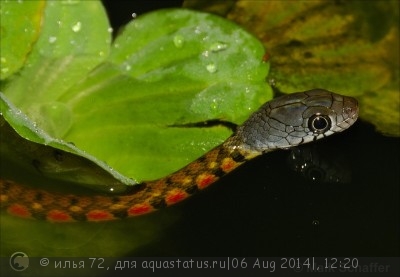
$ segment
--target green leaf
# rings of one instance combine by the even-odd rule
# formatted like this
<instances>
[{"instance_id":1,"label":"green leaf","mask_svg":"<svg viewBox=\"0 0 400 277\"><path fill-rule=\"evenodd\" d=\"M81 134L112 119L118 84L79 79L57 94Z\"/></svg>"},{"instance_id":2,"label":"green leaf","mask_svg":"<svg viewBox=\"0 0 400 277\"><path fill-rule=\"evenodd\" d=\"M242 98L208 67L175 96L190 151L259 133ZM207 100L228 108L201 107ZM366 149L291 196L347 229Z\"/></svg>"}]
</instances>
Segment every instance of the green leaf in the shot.
<instances>
[{"instance_id":1,"label":"green leaf","mask_svg":"<svg viewBox=\"0 0 400 277\"><path fill-rule=\"evenodd\" d=\"M32 49L32 45L36 42L41 26L41 21L45 4L45 1L30 1L27 3L22 4L21 2L1 1L0 18L0 26L1 36L0 47L1 51L0 56L0 64L1 68L0 73L0 80L3 80L14 74L17 71L24 65L27 56Z\"/></svg>"},{"instance_id":2,"label":"green leaf","mask_svg":"<svg viewBox=\"0 0 400 277\"><path fill-rule=\"evenodd\" d=\"M41 180L38 183L42 184L46 182L53 183L52 179L57 179L81 184L89 187L108 192L123 192L126 188L125 184L129 184L133 185L135 182L115 171L102 161L92 156L76 147L72 144L50 136L45 132L37 127L25 114L10 103L2 93L0 93L0 127L2 143L0 145L0 150L2 165L0 169L1 178L12 178L11 172L16 171L16 175L20 177L20 170L9 167L9 163L22 166L26 183L34 184L33 178L39 173L50 180ZM13 128L9 126L8 122L13 122Z\"/></svg>"},{"instance_id":3,"label":"green leaf","mask_svg":"<svg viewBox=\"0 0 400 277\"><path fill-rule=\"evenodd\" d=\"M183 128L188 124L217 119L237 123L243 122L251 112L273 96L264 80L268 72L268 64L262 61L264 50L262 45L250 35L232 23L216 16L185 10L166 10L144 15L131 22L114 42L111 51L105 62L99 65L86 76L87 72L100 62L106 50L98 47L108 40L107 26L91 26L89 22L84 22L80 16L89 11L84 7L71 18L66 16L65 6L52 4L44 21L57 26L61 15L68 18L68 28L63 29L56 36L58 45L55 51L46 38L55 31L45 25L30 62L19 77L6 85L5 94L9 99L50 136L74 143L77 147L91 154L99 160L103 160L123 174L138 180L157 179L184 166L227 138L232 131L219 125L211 128ZM95 28L104 33L104 37L90 37L93 32L85 33L85 27L91 30ZM73 40L76 47L69 47ZM51 75L56 66L56 75ZM73 154L80 154L69 149Z\"/></svg>"},{"instance_id":4,"label":"green leaf","mask_svg":"<svg viewBox=\"0 0 400 277\"><path fill-rule=\"evenodd\" d=\"M182 128L183 124L202 122L207 120L216 119L239 123L245 120L250 112L272 97L271 92L264 79L268 71L268 64L261 62L264 50L261 44L244 31L230 22L216 16L184 10L164 10L142 16L130 23L116 40L113 45L111 54L107 62L95 70L86 80L74 87L62 98L63 102L70 106L76 120L73 127L66 135L66 139L101 158L128 176L132 176L140 180L159 178L180 168L223 141L230 135L230 131L220 126L212 128Z\"/></svg>"},{"instance_id":5,"label":"green leaf","mask_svg":"<svg viewBox=\"0 0 400 277\"><path fill-rule=\"evenodd\" d=\"M25 112L29 118L51 135L61 138L72 124L72 115L68 107L59 101L59 97L73 85L87 75L92 69L106 58L109 52L111 37L105 12L99 1L47 1L45 6L42 28L38 38L20 73L6 82L2 83L1 88L13 104ZM3 27L8 30L14 21L5 21ZM12 2L8 4L25 7L25 3ZM7 45L19 44L17 37ZM15 32L22 32L21 29ZM10 58L5 55L5 59ZM62 121L58 120L62 116Z\"/></svg>"}]
</instances>

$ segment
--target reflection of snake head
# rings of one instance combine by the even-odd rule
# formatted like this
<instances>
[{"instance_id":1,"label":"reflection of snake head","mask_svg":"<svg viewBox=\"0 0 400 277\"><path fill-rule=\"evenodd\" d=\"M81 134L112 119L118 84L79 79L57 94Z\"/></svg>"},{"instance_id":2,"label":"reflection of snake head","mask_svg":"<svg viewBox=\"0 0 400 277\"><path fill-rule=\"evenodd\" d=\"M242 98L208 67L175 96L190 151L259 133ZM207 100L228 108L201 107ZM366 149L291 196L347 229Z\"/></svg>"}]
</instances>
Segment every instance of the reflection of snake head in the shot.
<instances>
[{"instance_id":1,"label":"reflection of snake head","mask_svg":"<svg viewBox=\"0 0 400 277\"><path fill-rule=\"evenodd\" d=\"M344 130L351 126L356 120L358 116L358 102L353 98L340 95L321 89L316 89L309 91L286 95L275 99L265 104L247 120L244 124L240 126L235 134L224 145L238 148L243 151L256 153L261 152L268 152L278 148L288 148L319 139Z\"/></svg>"},{"instance_id":2,"label":"reflection of snake head","mask_svg":"<svg viewBox=\"0 0 400 277\"><path fill-rule=\"evenodd\" d=\"M344 184L351 183L352 173L348 157L344 153L333 147L321 144L311 144L292 148L289 156L288 157L288 164L291 169L303 176L303 178L311 182L317 183Z\"/></svg>"}]
</instances>

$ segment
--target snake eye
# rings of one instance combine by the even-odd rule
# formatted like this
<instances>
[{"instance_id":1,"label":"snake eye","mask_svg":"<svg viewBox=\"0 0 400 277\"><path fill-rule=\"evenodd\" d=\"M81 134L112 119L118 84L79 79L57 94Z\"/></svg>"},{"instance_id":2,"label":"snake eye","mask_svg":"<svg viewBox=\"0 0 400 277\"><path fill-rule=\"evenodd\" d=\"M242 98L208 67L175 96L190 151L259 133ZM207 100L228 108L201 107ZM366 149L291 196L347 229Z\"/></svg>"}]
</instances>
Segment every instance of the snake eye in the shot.
<instances>
[{"instance_id":1,"label":"snake eye","mask_svg":"<svg viewBox=\"0 0 400 277\"><path fill-rule=\"evenodd\" d=\"M318 114L313 114L315 115L311 116L308 122L308 126L310 130L316 134L322 134L329 130L331 126L331 121L329 117L329 116Z\"/></svg>"}]
</instances>

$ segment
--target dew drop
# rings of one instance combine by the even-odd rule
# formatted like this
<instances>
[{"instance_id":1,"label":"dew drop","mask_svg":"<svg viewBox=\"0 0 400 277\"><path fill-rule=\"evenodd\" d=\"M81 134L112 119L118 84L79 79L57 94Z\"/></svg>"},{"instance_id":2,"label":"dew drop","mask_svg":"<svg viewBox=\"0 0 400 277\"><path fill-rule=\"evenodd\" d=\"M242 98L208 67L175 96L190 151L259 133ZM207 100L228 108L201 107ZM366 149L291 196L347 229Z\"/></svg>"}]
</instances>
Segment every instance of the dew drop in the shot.
<instances>
[{"instance_id":1,"label":"dew drop","mask_svg":"<svg viewBox=\"0 0 400 277\"><path fill-rule=\"evenodd\" d=\"M210 103L210 108L213 110L217 110L218 108L218 103L216 99L213 99L211 105Z\"/></svg>"},{"instance_id":2,"label":"dew drop","mask_svg":"<svg viewBox=\"0 0 400 277\"><path fill-rule=\"evenodd\" d=\"M127 71L130 71L131 69L131 65L127 64L125 67L126 72Z\"/></svg>"},{"instance_id":3,"label":"dew drop","mask_svg":"<svg viewBox=\"0 0 400 277\"><path fill-rule=\"evenodd\" d=\"M178 48L181 48L182 47L184 43L184 39L183 36L179 35L175 35L177 36L174 36L173 41L174 45Z\"/></svg>"},{"instance_id":4,"label":"dew drop","mask_svg":"<svg viewBox=\"0 0 400 277\"><path fill-rule=\"evenodd\" d=\"M213 63L211 63L206 66L207 71L211 73L215 73L217 70L217 66Z\"/></svg>"},{"instance_id":5,"label":"dew drop","mask_svg":"<svg viewBox=\"0 0 400 277\"><path fill-rule=\"evenodd\" d=\"M132 15L132 18L136 18L137 16L137 14L136 13L132 13L131 17Z\"/></svg>"},{"instance_id":6,"label":"dew drop","mask_svg":"<svg viewBox=\"0 0 400 277\"><path fill-rule=\"evenodd\" d=\"M79 32L80 31L82 26L81 22L78 21L77 23L72 26L72 30L75 32Z\"/></svg>"},{"instance_id":7,"label":"dew drop","mask_svg":"<svg viewBox=\"0 0 400 277\"><path fill-rule=\"evenodd\" d=\"M2 67L1 70L2 73L7 73L9 70L9 68L7 67Z\"/></svg>"},{"instance_id":8,"label":"dew drop","mask_svg":"<svg viewBox=\"0 0 400 277\"><path fill-rule=\"evenodd\" d=\"M202 56L207 57L209 56L209 51L204 51L203 53L202 51Z\"/></svg>"},{"instance_id":9,"label":"dew drop","mask_svg":"<svg viewBox=\"0 0 400 277\"><path fill-rule=\"evenodd\" d=\"M217 52L222 51L228 48L228 44L221 42L217 42L213 43L210 47L210 51L215 52Z\"/></svg>"},{"instance_id":10,"label":"dew drop","mask_svg":"<svg viewBox=\"0 0 400 277\"><path fill-rule=\"evenodd\" d=\"M200 34L202 32L200 27L198 26L197 26L194 31L196 35L197 34Z\"/></svg>"},{"instance_id":11,"label":"dew drop","mask_svg":"<svg viewBox=\"0 0 400 277\"><path fill-rule=\"evenodd\" d=\"M7 62L6 58L2 57L0 59L1 63L6 63Z\"/></svg>"},{"instance_id":12,"label":"dew drop","mask_svg":"<svg viewBox=\"0 0 400 277\"><path fill-rule=\"evenodd\" d=\"M56 42L57 38L57 37L54 36L50 36L48 41L50 42L48 43L52 43Z\"/></svg>"}]
</instances>

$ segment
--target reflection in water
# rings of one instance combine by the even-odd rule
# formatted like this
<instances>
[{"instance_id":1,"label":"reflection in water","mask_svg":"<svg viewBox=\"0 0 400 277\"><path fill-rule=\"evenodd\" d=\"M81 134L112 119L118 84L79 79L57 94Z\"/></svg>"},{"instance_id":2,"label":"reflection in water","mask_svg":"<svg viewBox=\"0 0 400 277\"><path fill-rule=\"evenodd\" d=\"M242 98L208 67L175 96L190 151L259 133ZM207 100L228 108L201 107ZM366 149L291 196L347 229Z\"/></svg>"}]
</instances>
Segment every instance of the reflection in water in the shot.
<instances>
[{"instance_id":1,"label":"reflection in water","mask_svg":"<svg viewBox=\"0 0 400 277\"><path fill-rule=\"evenodd\" d=\"M348 160L340 153L322 145L323 144L315 144L311 145L306 145L292 149L288 159L289 168L298 173L306 179L312 182L325 183L339 183L346 184L351 182L351 169Z\"/></svg>"}]
</instances>

